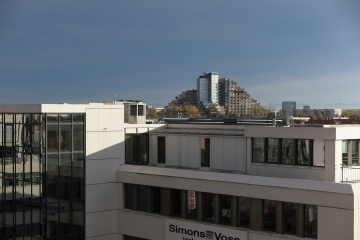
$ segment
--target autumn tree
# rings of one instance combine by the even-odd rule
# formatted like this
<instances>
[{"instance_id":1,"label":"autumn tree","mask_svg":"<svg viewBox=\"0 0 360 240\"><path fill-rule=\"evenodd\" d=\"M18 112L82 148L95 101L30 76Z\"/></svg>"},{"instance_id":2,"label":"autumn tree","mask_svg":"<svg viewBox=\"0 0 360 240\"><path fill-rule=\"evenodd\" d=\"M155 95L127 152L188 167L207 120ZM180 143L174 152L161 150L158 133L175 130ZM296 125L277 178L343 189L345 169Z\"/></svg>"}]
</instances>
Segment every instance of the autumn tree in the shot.
<instances>
[{"instance_id":1,"label":"autumn tree","mask_svg":"<svg viewBox=\"0 0 360 240\"><path fill-rule=\"evenodd\" d=\"M310 121L316 121L318 119L316 115L312 114L310 116Z\"/></svg>"},{"instance_id":2,"label":"autumn tree","mask_svg":"<svg viewBox=\"0 0 360 240\"><path fill-rule=\"evenodd\" d=\"M159 119L160 117L158 113L156 112L155 108L148 108L146 114L146 119Z\"/></svg>"},{"instance_id":3,"label":"autumn tree","mask_svg":"<svg viewBox=\"0 0 360 240\"><path fill-rule=\"evenodd\" d=\"M182 106L171 105L165 115L166 115L166 117L170 118L177 117L178 112L182 113Z\"/></svg>"},{"instance_id":4,"label":"autumn tree","mask_svg":"<svg viewBox=\"0 0 360 240\"><path fill-rule=\"evenodd\" d=\"M197 106L189 105L185 105L184 107L185 113L188 118L200 118L201 116L197 108L195 107Z\"/></svg>"}]
</instances>

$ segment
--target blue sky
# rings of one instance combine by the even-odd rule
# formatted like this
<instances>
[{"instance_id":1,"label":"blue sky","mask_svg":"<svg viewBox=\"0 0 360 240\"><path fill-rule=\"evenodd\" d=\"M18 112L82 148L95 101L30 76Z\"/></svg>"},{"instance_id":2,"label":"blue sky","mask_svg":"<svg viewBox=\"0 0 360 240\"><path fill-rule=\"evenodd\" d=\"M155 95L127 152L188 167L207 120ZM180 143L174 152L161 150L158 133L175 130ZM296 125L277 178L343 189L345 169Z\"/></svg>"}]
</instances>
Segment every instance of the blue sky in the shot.
<instances>
[{"instance_id":1,"label":"blue sky","mask_svg":"<svg viewBox=\"0 0 360 240\"><path fill-rule=\"evenodd\" d=\"M205 71L218 71L220 76L235 80L263 105L280 104L284 100L292 100L317 107L330 106L334 103L341 102L359 108L360 66L360 2L356 0L270 0L229 1L201 0L162 1L148 0L106 0L102 1L84 0L73 1L61 0L10 1L2 0L0 4L0 104L27 103L57 103L61 102L76 103L112 100L112 94L116 94L118 99L140 99L152 105L163 106L184 90L196 88L196 78Z\"/></svg>"}]
</instances>

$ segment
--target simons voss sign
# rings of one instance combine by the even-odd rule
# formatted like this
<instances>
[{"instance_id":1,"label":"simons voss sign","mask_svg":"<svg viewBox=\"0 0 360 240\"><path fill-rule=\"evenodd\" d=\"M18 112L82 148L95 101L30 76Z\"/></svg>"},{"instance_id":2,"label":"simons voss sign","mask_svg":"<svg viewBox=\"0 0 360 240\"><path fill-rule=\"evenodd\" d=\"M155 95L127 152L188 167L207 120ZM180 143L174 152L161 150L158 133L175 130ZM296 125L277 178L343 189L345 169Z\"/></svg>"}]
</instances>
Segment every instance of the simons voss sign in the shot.
<instances>
[{"instance_id":1,"label":"simons voss sign","mask_svg":"<svg viewBox=\"0 0 360 240\"><path fill-rule=\"evenodd\" d=\"M171 219L165 219L165 240L204 240L208 239L215 240L247 240L247 235L246 231L241 230L237 230L223 227L218 227L210 225L189 222Z\"/></svg>"}]
</instances>

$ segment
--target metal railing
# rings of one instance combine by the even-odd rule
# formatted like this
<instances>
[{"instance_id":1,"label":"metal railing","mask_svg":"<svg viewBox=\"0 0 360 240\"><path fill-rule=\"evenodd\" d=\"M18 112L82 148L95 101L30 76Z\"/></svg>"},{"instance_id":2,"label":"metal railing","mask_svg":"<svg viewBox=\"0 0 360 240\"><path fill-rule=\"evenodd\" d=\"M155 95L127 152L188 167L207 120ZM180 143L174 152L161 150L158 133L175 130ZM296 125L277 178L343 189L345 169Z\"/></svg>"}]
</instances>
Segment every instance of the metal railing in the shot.
<instances>
[{"instance_id":1,"label":"metal railing","mask_svg":"<svg viewBox=\"0 0 360 240\"><path fill-rule=\"evenodd\" d=\"M341 164L341 182L344 183L359 183L360 181L360 165L353 165Z\"/></svg>"}]
</instances>

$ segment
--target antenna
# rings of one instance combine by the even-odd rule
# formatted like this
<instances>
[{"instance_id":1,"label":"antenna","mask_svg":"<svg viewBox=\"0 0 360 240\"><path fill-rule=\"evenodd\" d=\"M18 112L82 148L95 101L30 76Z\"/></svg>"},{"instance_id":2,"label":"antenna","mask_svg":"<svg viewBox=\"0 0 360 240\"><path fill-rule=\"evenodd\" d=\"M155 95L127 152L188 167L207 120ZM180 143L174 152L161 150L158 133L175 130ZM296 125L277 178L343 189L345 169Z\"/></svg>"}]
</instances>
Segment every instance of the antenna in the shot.
<instances>
[{"instance_id":1,"label":"antenna","mask_svg":"<svg viewBox=\"0 0 360 240\"><path fill-rule=\"evenodd\" d=\"M115 99L117 95L115 94L112 95L113 99L113 105L115 105L115 103L116 99Z\"/></svg>"}]
</instances>

